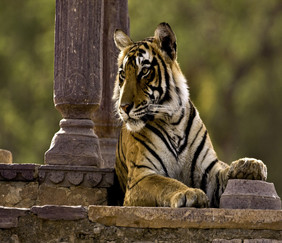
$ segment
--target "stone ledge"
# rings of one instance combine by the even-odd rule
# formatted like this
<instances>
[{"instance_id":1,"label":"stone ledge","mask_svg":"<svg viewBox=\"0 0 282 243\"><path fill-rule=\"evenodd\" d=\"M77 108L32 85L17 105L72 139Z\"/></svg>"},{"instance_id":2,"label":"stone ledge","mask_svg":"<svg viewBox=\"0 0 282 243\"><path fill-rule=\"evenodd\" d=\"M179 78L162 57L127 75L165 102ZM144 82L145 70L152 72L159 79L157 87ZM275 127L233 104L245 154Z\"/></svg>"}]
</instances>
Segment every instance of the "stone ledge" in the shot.
<instances>
[{"instance_id":1,"label":"stone ledge","mask_svg":"<svg viewBox=\"0 0 282 243\"><path fill-rule=\"evenodd\" d=\"M250 229L255 230L260 229L277 230L282 231L282 210L257 210L245 209L241 210L237 209L221 209L209 208L205 209L187 208L182 208L178 209L168 208L130 207L93 206L89 206L88 211L89 220L105 225L112 226L146 228L187 228L210 229Z\"/></svg>"},{"instance_id":2,"label":"stone ledge","mask_svg":"<svg viewBox=\"0 0 282 243\"><path fill-rule=\"evenodd\" d=\"M79 166L57 165L43 165L39 167L39 180L40 184L44 183L46 184L62 186L66 187L73 186L96 187L110 187L113 183L114 178L113 169L103 168L96 168L92 166Z\"/></svg>"},{"instance_id":3,"label":"stone ledge","mask_svg":"<svg viewBox=\"0 0 282 243\"><path fill-rule=\"evenodd\" d=\"M38 169L39 165L33 164L0 164L0 181L24 181L24 182L28 181L28 182L36 180L36 179L38 176Z\"/></svg>"},{"instance_id":4,"label":"stone ledge","mask_svg":"<svg viewBox=\"0 0 282 243\"><path fill-rule=\"evenodd\" d=\"M21 208L22 209L17 208L1 207L0 208L0 228L4 229L13 228L18 226L18 217L26 215L29 211L29 209Z\"/></svg>"},{"instance_id":5,"label":"stone ledge","mask_svg":"<svg viewBox=\"0 0 282 243\"><path fill-rule=\"evenodd\" d=\"M79 206L63 206L47 205L45 206L36 206L32 207L30 211L34 214L38 216L37 217L41 219L58 220L77 220L87 218L87 210L85 207Z\"/></svg>"},{"instance_id":6,"label":"stone ledge","mask_svg":"<svg viewBox=\"0 0 282 243\"><path fill-rule=\"evenodd\" d=\"M114 175L114 168L98 168L91 166L81 166L59 165L47 165L25 164L0 164L0 181L13 181L30 182L34 181L43 184L66 187L75 186L80 186L93 188L96 187L103 188L107 188L113 185Z\"/></svg>"}]
</instances>

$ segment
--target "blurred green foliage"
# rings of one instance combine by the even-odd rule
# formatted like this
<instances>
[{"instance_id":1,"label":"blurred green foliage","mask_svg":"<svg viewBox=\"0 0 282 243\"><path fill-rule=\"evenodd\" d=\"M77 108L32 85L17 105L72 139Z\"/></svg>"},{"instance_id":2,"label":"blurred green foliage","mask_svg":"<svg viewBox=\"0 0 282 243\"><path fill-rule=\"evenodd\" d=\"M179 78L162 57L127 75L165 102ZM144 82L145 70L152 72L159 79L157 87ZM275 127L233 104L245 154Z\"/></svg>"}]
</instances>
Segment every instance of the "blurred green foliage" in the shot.
<instances>
[{"instance_id":1,"label":"blurred green foliage","mask_svg":"<svg viewBox=\"0 0 282 243\"><path fill-rule=\"evenodd\" d=\"M268 166L269 180L275 183L278 193L282 195L281 175L282 167L282 108L282 2L278 0L229 0L186 0L145 0L139 1L129 0L130 28L132 40L139 40L152 35L159 22L168 22L176 33L178 42L178 61L189 82L191 97L208 129L219 158L228 163L238 158L247 156L262 159ZM53 75L55 1L45 0L19 0L7 1L0 1L0 144L0 148L12 150L15 162L43 163L44 152L48 149L53 135L58 129L58 123L61 117L54 107L52 99Z\"/></svg>"},{"instance_id":2,"label":"blurred green foliage","mask_svg":"<svg viewBox=\"0 0 282 243\"><path fill-rule=\"evenodd\" d=\"M52 98L53 76L54 36L54 27L55 5L54 1L46 0L27 0L23 1L19 0L7 1L5 0L0 2L0 148L11 150L14 158L14 162L24 163L43 163L43 157L44 153L48 148L53 135L58 128L58 123L60 119L59 113L54 108Z\"/></svg>"}]
</instances>

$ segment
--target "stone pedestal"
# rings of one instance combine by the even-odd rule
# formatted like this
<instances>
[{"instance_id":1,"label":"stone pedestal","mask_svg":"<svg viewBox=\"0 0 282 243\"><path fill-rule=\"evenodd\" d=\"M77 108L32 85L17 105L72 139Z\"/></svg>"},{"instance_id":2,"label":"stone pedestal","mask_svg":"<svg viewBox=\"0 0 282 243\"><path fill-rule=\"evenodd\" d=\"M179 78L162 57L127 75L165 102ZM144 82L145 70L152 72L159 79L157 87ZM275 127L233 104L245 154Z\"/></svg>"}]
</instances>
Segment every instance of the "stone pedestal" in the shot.
<instances>
[{"instance_id":1,"label":"stone pedestal","mask_svg":"<svg viewBox=\"0 0 282 243\"><path fill-rule=\"evenodd\" d=\"M220 208L239 209L264 209L281 210L281 201L275 190L274 184L258 180L229 180L226 188L220 199Z\"/></svg>"}]
</instances>

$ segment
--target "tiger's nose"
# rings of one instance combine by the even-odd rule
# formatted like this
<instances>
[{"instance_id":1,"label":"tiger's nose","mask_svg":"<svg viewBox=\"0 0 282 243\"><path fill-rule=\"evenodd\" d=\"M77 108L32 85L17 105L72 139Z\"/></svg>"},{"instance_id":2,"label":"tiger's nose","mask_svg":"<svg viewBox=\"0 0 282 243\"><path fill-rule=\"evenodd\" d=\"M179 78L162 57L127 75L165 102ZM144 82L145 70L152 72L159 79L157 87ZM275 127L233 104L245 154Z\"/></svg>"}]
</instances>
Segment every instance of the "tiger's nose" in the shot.
<instances>
[{"instance_id":1,"label":"tiger's nose","mask_svg":"<svg viewBox=\"0 0 282 243\"><path fill-rule=\"evenodd\" d=\"M120 107L126 114L130 114L129 113L133 106L133 103L129 104L121 104Z\"/></svg>"}]
</instances>

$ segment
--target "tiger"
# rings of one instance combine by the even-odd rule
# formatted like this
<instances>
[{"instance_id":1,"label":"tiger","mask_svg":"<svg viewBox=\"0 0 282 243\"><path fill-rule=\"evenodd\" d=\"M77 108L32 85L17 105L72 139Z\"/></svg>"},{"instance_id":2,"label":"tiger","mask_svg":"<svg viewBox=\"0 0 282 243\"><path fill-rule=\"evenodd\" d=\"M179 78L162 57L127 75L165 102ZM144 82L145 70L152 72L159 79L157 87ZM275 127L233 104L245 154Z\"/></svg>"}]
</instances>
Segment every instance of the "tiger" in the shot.
<instances>
[{"instance_id":1,"label":"tiger","mask_svg":"<svg viewBox=\"0 0 282 243\"><path fill-rule=\"evenodd\" d=\"M182 207L219 207L220 197L223 193L229 179L240 179L267 180L267 167L261 160L245 158L234 161L229 165L219 160L211 142L207 129L200 117L198 111L190 99L187 81L183 74L177 61L177 53L176 36L168 23L160 23L157 27L153 36L134 43L129 36L118 28L114 34L114 43L119 50L118 61L118 70L113 91L113 100L115 109L122 123L121 129L117 144L116 151L115 173L121 189L124 206L167 207L177 208Z\"/></svg>"}]
</instances>

